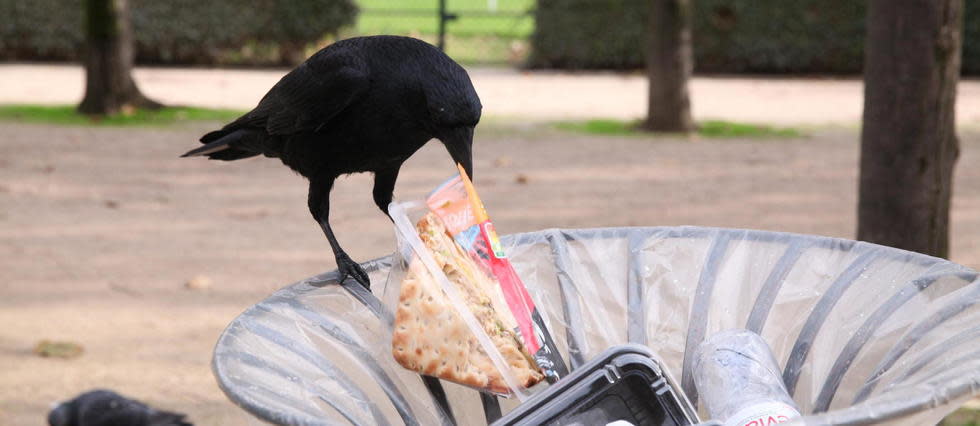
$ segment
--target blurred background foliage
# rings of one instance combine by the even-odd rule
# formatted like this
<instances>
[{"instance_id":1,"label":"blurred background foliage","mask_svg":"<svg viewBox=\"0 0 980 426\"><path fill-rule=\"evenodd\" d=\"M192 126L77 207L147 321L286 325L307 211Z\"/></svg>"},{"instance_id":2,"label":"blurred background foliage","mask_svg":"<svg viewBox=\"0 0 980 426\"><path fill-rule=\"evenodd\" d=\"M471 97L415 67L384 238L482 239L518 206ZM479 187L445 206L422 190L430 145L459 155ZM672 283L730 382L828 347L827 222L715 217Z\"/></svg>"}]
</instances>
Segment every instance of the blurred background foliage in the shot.
<instances>
[{"instance_id":1,"label":"blurred background foliage","mask_svg":"<svg viewBox=\"0 0 980 426\"><path fill-rule=\"evenodd\" d=\"M694 4L693 35L695 71L716 73L836 73L857 74L862 70L866 12L866 2L850 0L699 0ZM528 65L533 68L594 69L633 69L642 67L649 0L538 0ZM980 75L980 1L965 1L963 72Z\"/></svg>"},{"instance_id":2,"label":"blurred background foliage","mask_svg":"<svg viewBox=\"0 0 980 426\"><path fill-rule=\"evenodd\" d=\"M304 57L307 46L317 44L355 23L358 9L354 0L287 1L273 0L216 0L210 1L188 0L132 0L130 4L136 45L136 62L146 64L191 65L268 65L293 63L298 55ZM0 37L0 59L13 60L69 61L78 60L82 43L82 0L0 0Z\"/></svg>"},{"instance_id":3,"label":"blurred background foliage","mask_svg":"<svg viewBox=\"0 0 980 426\"><path fill-rule=\"evenodd\" d=\"M435 43L439 19L438 0L166 0L131 0L137 45L137 63L145 64L233 66L293 65L338 37L374 34L405 34ZM642 67L649 0L446 0L447 11L459 17L447 23L447 52L458 61L468 64L502 64L535 68L632 70ZM866 2L847 0L698 0L693 11L695 71L714 73L826 73L857 74L862 68ZM77 61L81 43L81 0L0 0L0 60ZM980 74L980 2L966 1L963 70L965 74Z\"/></svg>"}]
</instances>

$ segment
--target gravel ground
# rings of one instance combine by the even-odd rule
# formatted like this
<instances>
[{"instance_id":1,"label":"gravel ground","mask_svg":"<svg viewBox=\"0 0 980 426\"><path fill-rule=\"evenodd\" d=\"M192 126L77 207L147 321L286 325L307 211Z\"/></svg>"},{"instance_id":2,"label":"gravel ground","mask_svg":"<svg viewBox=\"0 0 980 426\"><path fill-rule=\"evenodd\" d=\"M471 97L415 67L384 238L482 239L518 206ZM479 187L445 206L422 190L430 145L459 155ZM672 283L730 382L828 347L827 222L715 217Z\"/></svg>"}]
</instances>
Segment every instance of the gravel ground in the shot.
<instances>
[{"instance_id":1,"label":"gravel ground","mask_svg":"<svg viewBox=\"0 0 980 426\"><path fill-rule=\"evenodd\" d=\"M166 129L105 129L0 123L0 324L0 365L11 366L0 370L0 424L40 424L50 402L93 387L110 387L162 407L186 411L199 424L243 424L246 418L218 389L209 371L210 351L221 329L241 311L283 285L335 267L328 246L306 209L305 181L271 159L253 159L227 164L176 158L210 125L201 123ZM764 229L849 237L854 236L858 140L855 130L821 130L797 140L690 140L636 137L589 137L557 132L535 125L517 127L492 120L477 133L476 184L502 234L546 228L685 224ZM357 175L341 180L334 190L332 220L339 238L354 259L364 260L388 254L394 245L390 223L370 202L370 177ZM952 260L980 268L980 144L980 133L964 131L953 206ZM430 144L406 164L395 195L401 199L420 197L454 171L439 144ZM68 360L39 358L31 350L40 339L70 340L85 346L83 356ZM190 290L184 284L199 274L211 280L210 288Z\"/></svg>"},{"instance_id":2,"label":"gravel ground","mask_svg":"<svg viewBox=\"0 0 980 426\"><path fill-rule=\"evenodd\" d=\"M219 333L239 312L281 286L335 267L328 245L306 210L306 182L271 159L252 159L230 164L176 158L216 123L187 125L164 129L55 127L0 122L0 324L0 365L16 367L0 369L0 424L42 424L49 403L94 387L109 387L165 408L185 411L201 425L244 424L248 418L222 395L209 371L211 349ZM855 230L859 120L863 98L859 79L694 78L692 90L695 117L801 126L812 135L794 140L691 140L633 137L591 137L550 131L540 121L605 117L631 119L643 115L647 84L640 74L526 73L497 69L473 69L471 75L483 101L486 119L477 134L476 183L501 233L564 227L685 224L777 230L852 238ZM146 93L167 103L244 109L250 108L285 71L139 68L135 77ZM963 150L956 176L953 205L952 260L980 269L980 80L961 82L957 107ZM342 245L359 261L389 254L394 244L390 224L370 201L370 176L353 176L340 180L333 193L331 219ZM68 104L81 99L83 74L78 66L0 64L0 103ZM453 172L447 154L432 143L405 164L396 193L400 199L419 198ZM83 344L84 355L70 360L38 358L31 350L40 339L68 340ZM187 289L184 284L196 276L206 276L207 288Z\"/></svg>"}]
</instances>

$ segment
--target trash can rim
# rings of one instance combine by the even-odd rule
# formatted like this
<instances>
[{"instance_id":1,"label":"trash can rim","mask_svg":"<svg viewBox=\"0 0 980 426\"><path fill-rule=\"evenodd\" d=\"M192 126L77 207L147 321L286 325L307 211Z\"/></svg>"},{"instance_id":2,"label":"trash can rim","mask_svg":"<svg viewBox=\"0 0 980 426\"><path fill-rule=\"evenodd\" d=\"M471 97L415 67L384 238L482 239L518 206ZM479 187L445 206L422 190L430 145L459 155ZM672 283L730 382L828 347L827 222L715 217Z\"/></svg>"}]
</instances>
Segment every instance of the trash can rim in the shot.
<instances>
[{"instance_id":1,"label":"trash can rim","mask_svg":"<svg viewBox=\"0 0 980 426\"><path fill-rule=\"evenodd\" d=\"M667 237L680 238L693 238L724 235L745 240L772 241L787 241L792 239L810 246L821 246L851 248L855 245L864 245L866 250L877 250L892 257L909 257L923 264L945 264L954 265L966 272L976 272L971 269L947 260L911 251L851 239L777 231L693 226L668 226L646 227L630 227L584 228L554 228L500 236L505 246L513 244L519 245L528 240L538 239L545 236L582 239L649 236L660 233ZM230 331L238 325L242 319L252 315L262 303L285 295L296 296L330 285L338 285L339 271L333 270L304 279L281 288L254 305L250 306L232 320L222 332L215 344L211 364L212 372L216 377L219 387L231 401L248 412L265 421L305 425L326 425L335 424L322 419L302 418L258 404L247 395L227 384L229 380L219 360L219 354L231 336ZM339 285L365 305L380 305L380 300L351 279ZM370 273L390 266L392 255L387 255L362 263L366 272ZM892 407L886 415L899 416L917 408L921 401L908 401L908 407ZM946 396L954 398L970 391L970 386L954 386ZM830 411L824 415L847 409ZM877 422L886 419L877 417Z\"/></svg>"}]
</instances>

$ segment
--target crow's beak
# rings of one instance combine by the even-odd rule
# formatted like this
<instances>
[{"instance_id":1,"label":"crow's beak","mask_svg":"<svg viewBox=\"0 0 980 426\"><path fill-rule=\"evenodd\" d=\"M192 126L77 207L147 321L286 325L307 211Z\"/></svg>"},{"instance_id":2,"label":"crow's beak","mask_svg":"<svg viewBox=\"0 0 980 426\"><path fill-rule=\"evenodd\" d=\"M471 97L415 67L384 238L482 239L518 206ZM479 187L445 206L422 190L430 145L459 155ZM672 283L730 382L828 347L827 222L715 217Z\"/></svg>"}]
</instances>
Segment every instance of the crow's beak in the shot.
<instances>
[{"instance_id":1,"label":"crow's beak","mask_svg":"<svg viewBox=\"0 0 980 426\"><path fill-rule=\"evenodd\" d=\"M460 127L452 130L440 139L447 149L450 155L454 161L462 166L471 179L473 179L472 158L472 149L473 133L474 129L471 127Z\"/></svg>"}]
</instances>

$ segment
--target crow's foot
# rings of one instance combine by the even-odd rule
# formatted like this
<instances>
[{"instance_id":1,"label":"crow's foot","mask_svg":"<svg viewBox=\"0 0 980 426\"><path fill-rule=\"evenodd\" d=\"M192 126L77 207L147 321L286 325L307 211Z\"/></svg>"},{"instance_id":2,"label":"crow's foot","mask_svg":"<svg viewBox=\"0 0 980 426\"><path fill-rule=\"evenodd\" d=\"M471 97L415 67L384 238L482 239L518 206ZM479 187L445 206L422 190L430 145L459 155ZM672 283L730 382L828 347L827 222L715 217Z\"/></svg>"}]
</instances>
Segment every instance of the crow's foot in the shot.
<instances>
[{"instance_id":1,"label":"crow's foot","mask_svg":"<svg viewBox=\"0 0 980 426\"><path fill-rule=\"evenodd\" d=\"M370 283L368 275L362 267L358 263L354 261L345 253L342 252L336 256L336 260L340 277L339 282L343 283L349 276L359 283L366 289L370 290Z\"/></svg>"}]
</instances>

